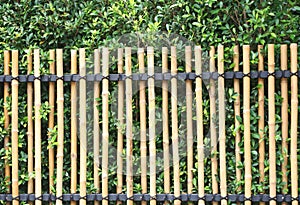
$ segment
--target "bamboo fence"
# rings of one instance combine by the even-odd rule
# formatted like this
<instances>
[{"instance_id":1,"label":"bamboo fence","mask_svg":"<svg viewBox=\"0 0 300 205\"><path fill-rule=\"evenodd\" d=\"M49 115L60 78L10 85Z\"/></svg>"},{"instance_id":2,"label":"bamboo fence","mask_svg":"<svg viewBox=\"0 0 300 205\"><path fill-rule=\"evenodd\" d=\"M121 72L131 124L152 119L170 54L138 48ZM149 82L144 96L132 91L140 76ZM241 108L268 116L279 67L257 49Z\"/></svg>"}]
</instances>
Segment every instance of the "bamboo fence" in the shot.
<instances>
[{"instance_id":1,"label":"bamboo fence","mask_svg":"<svg viewBox=\"0 0 300 205\"><path fill-rule=\"evenodd\" d=\"M4 133L2 141L5 152L2 156L4 193L0 193L0 201L15 205L25 202L39 204L86 204L107 205L112 201L120 205L125 202L129 205L139 202L143 205L149 204L154 205L158 202L179 204L184 203L204 205L207 201L213 204L242 203L248 204L257 203L263 205L267 202L271 204L283 203L297 205L299 200L298 185L298 77L298 44L280 45L269 44L264 47L260 45L252 51L249 45L227 48L222 45L205 48L188 46L181 48L176 46L159 48L151 47L134 49L130 47L120 48L115 51L107 48L96 49L91 52L82 48L70 51L70 61L68 61L68 51L60 49L50 50L47 63L43 62L42 52L38 49L26 51L25 64L20 62L22 58L19 51L4 51L3 65L0 69L1 108L0 115L4 117L0 126L0 134ZM25 98L26 110L20 109ZM24 168L23 152L27 154ZM42 73L45 65L49 72ZM28 176L24 183L24 170ZM88 73L91 61L93 69ZM49 105L48 111L44 111L45 105ZM27 135L23 140L23 128ZM92 82L92 93L88 85ZM25 126L22 119L27 119ZM88 107L90 101L92 106Z\"/></svg>"}]
</instances>

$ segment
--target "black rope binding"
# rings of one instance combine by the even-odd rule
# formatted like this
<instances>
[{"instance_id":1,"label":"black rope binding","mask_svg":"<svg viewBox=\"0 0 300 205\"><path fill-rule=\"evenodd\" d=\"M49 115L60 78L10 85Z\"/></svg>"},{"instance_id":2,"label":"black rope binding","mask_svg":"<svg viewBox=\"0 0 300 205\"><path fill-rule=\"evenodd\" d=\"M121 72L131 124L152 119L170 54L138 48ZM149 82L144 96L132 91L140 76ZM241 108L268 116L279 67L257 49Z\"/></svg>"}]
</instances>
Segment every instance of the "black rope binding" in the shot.
<instances>
[{"instance_id":1,"label":"black rope binding","mask_svg":"<svg viewBox=\"0 0 300 205\"><path fill-rule=\"evenodd\" d=\"M243 202L247 201L258 202L268 202L273 201L280 202L285 202L300 201L300 196L296 197L292 197L291 195L287 195L279 194L274 197L266 194L262 194L252 195L251 197L247 197L243 194L230 194L226 196L222 196L219 194L207 194L203 196L199 196L198 194L182 194L176 198L173 194L159 194L152 196L149 194L135 194L129 197L125 194L110 194L102 198L102 194L89 194L85 196L81 196L78 194L72 193L74 194L64 194L58 197L52 194L43 194L37 197L33 194L21 194L13 198L11 194L0 194L0 201L8 201L8 202L16 200L19 201L25 201L25 202L38 200L46 202L55 202L56 200L67 201L78 201L82 200L91 201L101 201L105 200L110 201L124 201L131 200L137 202L144 201L148 201L155 200L159 202L168 201L173 201L178 200L184 202L189 202L187 201L195 202L197 201L214 202L212 201L219 202L223 200L227 200L233 202Z\"/></svg>"},{"instance_id":2,"label":"black rope binding","mask_svg":"<svg viewBox=\"0 0 300 205\"><path fill-rule=\"evenodd\" d=\"M129 79L136 81L140 80L145 81L151 78L159 81L166 80L170 80L174 78L181 80L195 80L196 78L200 78L203 80L207 80L211 79L216 80L220 77L228 80L235 79L243 79L244 77L248 77L252 79L256 79L260 78L262 79L266 79L270 77L275 77L276 79L285 78L289 78L293 76L300 77L300 70L296 72L291 72L287 70L281 70L270 73L267 71L252 71L249 73L244 73L240 71L230 71L222 73L214 72L203 72L199 75L197 75L193 72L172 74L170 73L156 73L153 75L148 75L147 73L137 74L133 74L128 76L124 74L111 74L107 76L104 76L100 74L89 74L85 76L81 76L77 74L66 74L62 76L52 75L43 75L39 76L29 75L21 75L17 76L7 75L0 75L0 83L11 83L14 79L21 83L28 82L34 82L35 80L39 80L42 82L55 82L58 80L62 80L65 82L78 82L83 79L89 82L99 82L105 79L111 81L123 81Z\"/></svg>"}]
</instances>

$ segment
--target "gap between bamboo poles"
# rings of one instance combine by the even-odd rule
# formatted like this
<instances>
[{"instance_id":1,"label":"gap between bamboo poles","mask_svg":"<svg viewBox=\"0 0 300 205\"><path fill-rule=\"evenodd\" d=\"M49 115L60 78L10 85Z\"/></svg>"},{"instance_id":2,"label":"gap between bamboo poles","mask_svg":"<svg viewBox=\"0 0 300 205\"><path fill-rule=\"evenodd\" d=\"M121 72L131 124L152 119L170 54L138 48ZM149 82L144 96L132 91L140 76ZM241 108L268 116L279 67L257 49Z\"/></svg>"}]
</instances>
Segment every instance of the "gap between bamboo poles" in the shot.
<instances>
[{"instance_id":1,"label":"gap between bamboo poles","mask_svg":"<svg viewBox=\"0 0 300 205\"><path fill-rule=\"evenodd\" d=\"M259 118L258 123L259 143L259 172L260 176L259 179L259 183L263 185L265 182L265 168L264 164L265 158L265 131L265 121L264 114L265 116L264 103L264 95L265 97L264 90L264 79L260 78L258 80L258 114ZM263 45L258 45L258 71L263 71L264 69L264 57L262 53L263 49ZM264 202L260 202L259 205L263 205L266 203Z\"/></svg>"},{"instance_id":2,"label":"gap between bamboo poles","mask_svg":"<svg viewBox=\"0 0 300 205\"><path fill-rule=\"evenodd\" d=\"M49 101L50 111L48 121L48 128L52 130L54 127L55 121L54 123L55 107L55 82L49 82ZM54 186L54 169L55 163L54 165L55 156L54 149L51 145L48 150L49 160L49 193L52 193L52 190ZM55 50L50 50L50 56L49 56L51 61L49 66L50 74L55 74ZM48 138L49 140L52 136L51 137L51 132L48 132Z\"/></svg>"}]
</instances>

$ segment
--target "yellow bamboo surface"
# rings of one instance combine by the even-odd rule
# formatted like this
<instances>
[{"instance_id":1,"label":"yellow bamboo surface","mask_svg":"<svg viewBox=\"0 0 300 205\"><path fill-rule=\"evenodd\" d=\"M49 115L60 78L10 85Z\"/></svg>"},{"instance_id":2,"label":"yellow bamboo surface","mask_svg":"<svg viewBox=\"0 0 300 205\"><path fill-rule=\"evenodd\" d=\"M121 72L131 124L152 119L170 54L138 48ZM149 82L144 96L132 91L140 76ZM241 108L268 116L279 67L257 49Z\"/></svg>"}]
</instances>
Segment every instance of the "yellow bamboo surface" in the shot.
<instances>
[{"instance_id":1,"label":"yellow bamboo surface","mask_svg":"<svg viewBox=\"0 0 300 205\"><path fill-rule=\"evenodd\" d=\"M211 147L211 155L212 153L211 161L211 165L212 185L212 190L213 194L218 194L219 189L219 185L217 180L218 174L218 170L217 149L217 145L218 141L217 140L217 136L216 123L214 119L216 118L216 84L214 79L210 79L209 84L210 110L210 127ZM209 67L211 73L216 71L215 64L215 56L214 58L215 52L215 47L211 46L209 54L210 58L210 63ZM213 202L213 205L217 205L219 203L217 202Z\"/></svg>"},{"instance_id":2,"label":"yellow bamboo surface","mask_svg":"<svg viewBox=\"0 0 300 205\"><path fill-rule=\"evenodd\" d=\"M71 82L71 168L72 166L71 173L71 193L76 193L77 179L77 89L76 82ZM71 50L71 74L77 74L78 71L77 66L77 50ZM78 203L75 201L70 201L71 205L75 205Z\"/></svg>"},{"instance_id":3,"label":"yellow bamboo surface","mask_svg":"<svg viewBox=\"0 0 300 205\"><path fill-rule=\"evenodd\" d=\"M186 116L187 122L186 120L187 126L187 192L188 194L192 194L193 184L193 134L193 115L192 110L193 100L192 81L190 80L186 80ZM185 63L186 71L187 73L192 72L192 50L191 46L186 46L185 49Z\"/></svg>"},{"instance_id":4,"label":"yellow bamboo surface","mask_svg":"<svg viewBox=\"0 0 300 205\"><path fill-rule=\"evenodd\" d=\"M251 149L250 118L250 78L248 77L244 77L243 80L243 107L244 107L243 111L244 133L244 157L245 163L244 161L245 167L245 197L251 197L252 176L251 157ZM250 46L248 45L244 45L243 48L243 70L244 74L248 74L250 71ZM245 205L250 205L252 201L247 201L246 200Z\"/></svg>"},{"instance_id":5,"label":"yellow bamboo surface","mask_svg":"<svg viewBox=\"0 0 300 205\"><path fill-rule=\"evenodd\" d=\"M270 197L275 197L276 195L276 145L275 136L276 132L275 123L275 94L274 96L275 90L275 77L273 76L269 76L268 79L268 115L269 137L269 175L270 193ZM268 72L273 74L275 66L274 51L274 45L272 44L268 44ZM270 205L275 205L277 201L270 201Z\"/></svg>"},{"instance_id":6,"label":"yellow bamboo surface","mask_svg":"<svg viewBox=\"0 0 300 205\"><path fill-rule=\"evenodd\" d=\"M204 190L204 145L203 124L203 110L202 105L203 107L202 96L202 79L200 78L196 78L196 87L195 91L196 95L196 104L197 132L197 144L198 166L198 196L203 197L205 193ZM199 76L202 72L202 54L201 47L196 45L195 50L195 74ZM198 200L198 205L203 205L206 203L202 200Z\"/></svg>"},{"instance_id":7,"label":"yellow bamboo surface","mask_svg":"<svg viewBox=\"0 0 300 205\"><path fill-rule=\"evenodd\" d=\"M108 155L109 135L109 101L108 103L109 97L109 82L107 79L103 79L102 84L102 196L107 198L108 194ZM108 48L103 48L102 63L103 66L102 69L103 76L106 77L109 75L109 52ZM109 201L105 200L101 203L104 205L108 205L108 202Z\"/></svg>"},{"instance_id":8,"label":"yellow bamboo surface","mask_svg":"<svg viewBox=\"0 0 300 205\"><path fill-rule=\"evenodd\" d=\"M139 98L140 118L140 140L141 160L141 181L142 193L147 193L147 116L146 111L147 113L146 106L147 102L146 101L146 82L144 81L140 81L139 84ZM145 73L144 56L144 51L143 47L138 49L138 54L139 72L141 73ZM142 201L142 205L146 205L147 203L146 201Z\"/></svg>"},{"instance_id":9,"label":"yellow bamboo surface","mask_svg":"<svg viewBox=\"0 0 300 205\"><path fill-rule=\"evenodd\" d=\"M126 98L126 173L127 196L129 198L133 196L133 158L132 154L133 156L132 127L132 119L133 121L132 114L132 80L129 78L127 78L125 83L126 89L126 94L125 92ZM131 70L131 48L127 47L125 49L125 72L126 76L131 76L132 71ZM127 200L127 205L133 205L133 201L131 200Z\"/></svg>"},{"instance_id":10,"label":"yellow bamboo surface","mask_svg":"<svg viewBox=\"0 0 300 205\"><path fill-rule=\"evenodd\" d=\"M9 193L11 192L11 188L10 184L11 176L9 163L7 158L5 158L5 177L8 184L7 187L7 192ZM10 52L8 51L4 51L4 75L9 75L10 73L9 67L10 61ZM4 106L4 128L7 132L9 127L10 122L10 118L8 110L6 106ZM8 97L10 96L9 91L9 83L5 82L7 83L4 83L4 104L7 105L8 101ZM4 147L6 152L8 152L9 148L8 144L10 140L10 136L8 134L4 139ZM11 203L9 202L5 203L8 205Z\"/></svg>"},{"instance_id":11,"label":"yellow bamboo surface","mask_svg":"<svg viewBox=\"0 0 300 205\"><path fill-rule=\"evenodd\" d=\"M35 122L34 135L35 143L34 141L35 147L35 196L37 197L41 196L42 192L42 182L41 153L41 116L40 112L41 106L41 83L39 79L40 75L40 54L39 49L34 49L34 75L36 79L34 81L34 102L35 112L34 110L35 116ZM38 200L34 204L41 205L43 201Z\"/></svg>"},{"instance_id":12,"label":"yellow bamboo surface","mask_svg":"<svg viewBox=\"0 0 300 205\"><path fill-rule=\"evenodd\" d=\"M153 78L149 78L148 81L148 88L149 110L149 152L150 174L150 196L155 197L156 195L156 139L155 126L156 122L155 115L155 83ZM149 77L154 75L154 51L153 47L148 47L147 50L148 73ZM156 205L156 200L151 200L149 205Z\"/></svg>"},{"instance_id":13,"label":"yellow bamboo surface","mask_svg":"<svg viewBox=\"0 0 300 205\"><path fill-rule=\"evenodd\" d=\"M282 135L282 148L281 153L282 151L283 161L281 166L282 176L282 181L284 184L282 188L282 193L284 194L288 194L288 168L287 170L288 162L288 125L289 127L288 120L288 79L286 78L282 78L281 81L281 95L282 99L281 112L281 117L282 121L281 125ZM280 59L281 65L281 70L287 70L288 66L287 61L287 45L281 45L280 53L281 55ZM286 204L288 203L283 203Z\"/></svg>"},{"instance_id":14,"label":"yellow bamboo surface","mask_svg":"<svg viewBox=\"0 0 300 205\"><path fill-rule=\"evenodd\" d=\"M95 81L94 84L94 102L93 106L94 116L93 139L94 137L93 143L94 149L93 147L94 155L94 169L93 167L94 173L94 185L96 189L96 193L100 193L100 184L99 169L100 161L99 163L100 136L99 115L99 109L98 111L99 101L96 99L100 98L100 82ZM100 74L100 50L95 48L94 53L94 74ZM94 201L94 205L98 205L101 203L98 201Z\"/></svg>"},{"instance_id":15,"label":"yellow bamboo surface","mask_svg":"<svg viewBox=\"0 0 300 205\"><path fill-rule=\"evenodd\" d=\"M80 100L79 109L79 117L80 141L80 196L82 197L86 196L86 185L87 157L87 143L86 112L86 83L85 79L81 79L79 83L79 102ZM85 76L86 74L85 48L80 48L79 51L79 72L80 76ZM80 205L84 205L86 204L86 200L82 199L79 201Z\"/></svg>"},{"instance_id":16,"label":"yellow bamboo surface","mask_svg":"<svg viewBox=\"0 0 300 205\"><path fill-rule=\"evenodd\" d=\"M12 89L12 104L11 125L11 134L12 140L11 144L12 158L12 185L11 183L12 189L12 197L14 198L18 196L19 196L19 186L18 182L19 182L18 178L19 178L18 172L19 168L18 163L18 114L18 81L17 79L13 79L11 83ZM12 77L14 78L18 76L18 51L13 49L12 54ZM14 205L18 205L19 201L18 200L14 200L12 204Z\"/></svg>"},{"instance_id":17,"label":"yellow bamboo surface","mask_svg":"<svg viewBox=\"0 0 300 205\"><path fill-rule=\"evenodd\" d=\"M298 181L297 150L297 141L298 135L297 135L298 113L298 77L294 75L292 76L291 77L291 130L290 153L291 175L291 196L294 197L298 197ZM291 59L291 72L293 73L297 72L297 64L298 66L297 56L298 52L297 51L297 44L294 43L290 45ZM295 201L292 201L292 205L297 205L298 201L293 200Z\"/></svg>"},{"instance_id":18,"label":"yellow bamboo surface","mask_svg":"<svg viewBox=\"0 0 300 205\"><path fill-rule=\"evenodd\" d=\"M166 81L162 81L162 104L163 124L163 149L164 169L164 192L166 193L170 193L170 163L169 134L169 121L168 94L168 81L164 80ZM163 74L168 72L168 48L163 46L162 51L162 70ZM169 202L165 202L166 205Z\"/></svg>"},{"instance_id":19,"label":"yellow bamboo surface","mask_svg":"<svg viewBox=\"0 0 300 205\"><path fill-rule=\"evenodd\" d=\"M171 114L172 124L172 147L173 153L172 151L173 157L173 170L174 192L174 196L179 198L180 194L180 176L179 155L179 151L178 144L179 146L178 133L178 118L177 109L178 111L177 104L177 79L172 77L171 82L171 110L172 116ZM177 54L176 47L172 46L171 49L171 75L176 75L177 73ZM180 200L175 200L173 204L177 205L181 204Z\"/></svg>"},{"instance_id":20,"label":"yellow bamboo surface","mask_svg":"<svg viewBox=\"0 0 300 205\"><path fill-rule=\"evenodd\" d=\"M118 120L119 124L118 129L118 133L117 154L117 193L122 193L123 181L123 159L122 155L123 151L123 141L124 137L123 135L124 113L124 81L118 81ZM118 52L118 73L123 73L123 49L119 47ZM122 203L123 202L119 201L118 200L117 205L121 205Z\"/></svg>"},{"instance_id":21,"label":"yellow bamboo surface","mask_svg":"<svg viewBox=\"0 0 300 205\"><path fill-rule=\"evenodd\" d=\"M240 80L238 79L234 79L234 91L236 94L236 98L234 103L235 123L235 128L236 130L237 128L235 135L235 147L236 167L236 181L240 181L241 179L241 170L238 168L240 163L241 163L240 145L239 145L241 141L241 136L240 129L237 129L240 125L240 122L238 121L236 116L241 116L240 109L241 104L240 99ZM239 71L239 46L235 45L237 46L234 46L234 55L233 59L234 65L234 70L235 72ZM237 189L237 192L240 192L242 188L240 185Z\"/></svg>"},{"instance_id":22,"label":"yellow bamboo surface","mask_svg":"<svg viewBox=\"0 0 300 205\"><path fill-rule=\"evenodd\" d=\"M224 197L228 196L227 195L227 182L226 155L226 135L225 118L226 120L225 111L225 81L223 77L219 77L218 80L218 89L219 111L219 139L220 167L220 187L221 195ZM219 45L218 48L218 70L219 74L225 73L224 72L224 49L223 45ZM222 200L220 204L225 205L227 204L227 200Z\"/></svg>"},{"instance_id":23,"label":"yellow bamboo surface","mask_svg":"<svg viewBox=\"0 0 300 205\"><path fill-rule=\"evenodd\" d=\"M57 164L56 190L56 194L58 197L62 196L63 186L63 164L64 158L63 160L64 154L63 156L64 146L64 96L63 81L64 80L61 79L57 80L57 135L58 133L57 140L57 154L56 158ZM57 76L62 78L63 74L63 50L61 49L57 49L56 52L56 58ZM57 198L56 203L58 205L62 205L62 201L58 199Z\"/></svg>"},{"instance_id":24,"label":"yellow bamboo surface","mask_svg":"<svg viewBox=\"0 0 300 205\"><path fill-rule=\"evenodd\" d=\"M258 80L258 86L259 84L258 91L258 114L259 118L258 123L259 143L259 170L260 176L259 180L260 184L263 184L265 179L265 168L264 164L265 158L265 141L264 137L265 121L264 114L265 116L264 105L264 79L260 78ZM263 45L259 45L258 48L258 60L259 58L258 65L258 71L263 71L264 69L264 57L262 53L263 49ZM266 203L264 202L260 202L260 205L264 205Z\"/></svg>"},{"instance_id":25,"label":"yellow bamboo surface","mask_svg":"<svg viewBox=\"0 0 300 205\"><path fill-rule=\"evenodd\" d=\"M52 129L54 128L55 120L55 82L49 82L49 101L50 111L48 119L48 128ZM49 193L52 193L52 189L54 185L54 172L55 162L55 158L54 153L55 155L54 148L51 146L50 146L48 151L49 157ZM55 74L55 50L50 50L50 56L49 56L51 61L49 67L50 65L49 71L50 69L50 74ZM50 133L48 133L48 138L51 138Z\"/></svg>"}]
</instances>

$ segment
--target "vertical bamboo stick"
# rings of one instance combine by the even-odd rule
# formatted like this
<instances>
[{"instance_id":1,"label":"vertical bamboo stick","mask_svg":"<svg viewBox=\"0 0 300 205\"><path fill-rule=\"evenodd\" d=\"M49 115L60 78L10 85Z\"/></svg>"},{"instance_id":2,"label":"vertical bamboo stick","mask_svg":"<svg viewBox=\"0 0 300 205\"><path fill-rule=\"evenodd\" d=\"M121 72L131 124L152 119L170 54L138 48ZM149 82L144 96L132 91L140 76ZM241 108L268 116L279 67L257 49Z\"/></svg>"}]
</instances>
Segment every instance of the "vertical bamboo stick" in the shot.
<instances>
[{"instance_id":1,"label":"vertical bamboo stick","mask_svg":"<svg viewBox=\"0 0 300 205\"><path fill-rule=\"evenodd\" d=\"M245 163L244 161L245 167L245 197L251 197L252 176L251 171L252 167L251 166L251 144L250 123L250 78L248 77L244 77L243 82L243 105L244 109L243 111L244 133L244 157ZM244 45L243 48L243 70L244 74L248 74L250 71L250 46L248 45ZM252 201L247 201L246 200L245 205L250 205Z\"/></svg>"},{"instance_id":2,"label":"vertical bamboo stick","mask_svg":"<svg viewBox=\"0 0 300 205\"><path fill-rule=\"evenodd\" d=\"M193 184L193 135L193 121L192 106L193 100L192 81L190 80L186 80L186 107L187 127L187 192L188 194L192 194ZM185 62L186 71L187 73L192 72L192 51L191 46L186 46L185 49Z\"/></svg>"},{"instance_id":3,"label":"vertical bamboo stick","mask_svg":"<svg viewBox=\"0 0 300 205\"><path fill-rule=\"evenodd\" d=\"M14 198L18 196L19 196L18 173L18 121L18 79L13 79L11 85L12 85L12 115L11 119L12 125L11 131L12 141L11 147L12 151L12 197ZM12 76L13 78L17 78L18 76L18 51L13 49L12 54ZM13 204L14 205L19 205L19 201L14 199Z\"/></svg>"},{"instance_id":4,"label":"vertical bamboo stick","mask_svg":"<svg viewBox=\"0 0 300 205\"><path fill-rule=\"evenodd\" d=\"M276 195L276 145L275 136L276 132L275 125L275 94L274 96L275 90L275 77L273 76L269 76L268 79L268 112L269 140L269 167L270 165L269 171L270 197L275 197ZM273 74L275 66L274 51L274 45L269 43L268 48L268 72ZM275 205L277 201L270 201L270 205Z\"/></svg>"},{"instance_id":5,"label":"vertical bamboo stick","mask_svg":"<svg viewBox=\"0 0 300 205\"><path fill-rule=\"evenodd\" d=\"M180 177L179 156L179 152L178 147L179 143L178 136L178 124L177 103L177 79L172 77L171 82L171 98L172 128L172 139L173 159L173 170L174 174L173 178L174 184L174 196L176 197L180 197ZM177 75L177 58L176 47L172 45L171 50L171 75ZM181 204L179 200L175 200L174 203L175 205L179 205Z\"/></svg>"},{"instance_id":6,"label":"vertical bamboo stick","mask_svg":"<svg viewBox=\"0 0 300 205\"><path fill-rule=\"evenodd\" d=\"M71 193L76 193L77 181L77 93L76 82L71 82L71 168L72 166L71 173ZM71 50L71 74L77 74L78 70L77 69L77 50ZM78 203L75 201L71 201L71 205L75 205Z\"/></svg>"},{"instance_id":7,"label":"vertical bamboo stick","mask_svg":"<svg viewBox=\"0 0 300 205\"><path fill-rule=\"evenodd\" d=\"M33 83L29 82L27 84L27 108L28 126L27 133L28 153L28 169L27 167L29 177L28 181L28 185L27 189L28 193L33 193L34 191L34 182L33 178L34 178L33 174L34 171L33 166L34 168L33 147L33 114L32 116L33 110ZM27 60L27 64L28 62L27 69L27 74L30 75L32 71L32 51L28 49ZM33 204L33 202L29 202L29 204Z\"/></svg>"},{"instance_id":8,"label":"vertical bamboo stick","mask_svg":"<svg viewBox=\"0 0 300 205\"><path fill-rule=\"evenodd\" d=\"M283 194L287 194L288 188L288 175L287 171L288 161L288 79L286 78L282 78L281 81L281 95L282 99L281 112L282 124L281 122L282 136L282 150L281 150L283 157L283 162L281 166L282 176L282 181L284 184L282 188L282 192ZM280 51L281 57L281 70L287 70L287 45L281 45L281 53ZM287 205L286 201L284 204Z\"/></svg>"},{"instance_id":9,"label":"vertical bamboo stick","mask_svg":"<svg viewBox=\"0 0 300 205\"><path fill-rule=\"evenodd\" d=\"M297 135L298 113L298 77L294 75L292 76L291 77L291 137L290 146L291 152L290 152L291 174L291 194L294 198L298 197L298 181L297 150ZM293 73L297 72L297 44L294 43L290 45L291 53L291 72ZM295 201L292 201L292 205L298 205L298 201L293 200Z\"/></svg>"},{"instance_id":10,"label":"vertical bamboo stick","mask_svg":"<svg viewBox=\"0 0 300 205\"><path fill-rule=\"evenodd\" d=\"M211 153L212 155L211 160L211 164L212 184L212 190L213 194L217 194L218 192L218 183L217 179L218 173L217 149L217 135L215 118L216 116L216 88L215 81L214 79L210 79L210 84L209 82L210 87L209 91L210 101L210 125L211 145ZM209 56L210 54L210 72L214 72L216 71L215 64L215 56L214 58L215 52L215 47L211 46L210 49ZM212 205L216 205L219 203L217 202L213 202Z\"/></svg>"},{"instance_id":11,"label":"vertical bamboo stick","mask_svg":"<svg viewBox=\"0 0 300 205\"><path fill-rule=\"evenodd\" d=\"M258 80L258 86L259 84L258 91L258 114L260 118L259 117L258 123L259 143L259 170L260 176L259 180L260 184L263 184L265 179L265 175L264 171L265 167L264 165L265 155L265 148L264 131L265 127L264 108L264 79L260 78ZM264 46L260 45L258 47L258 56L259 60L258 65L258 71L263 71L264 69L264 57L262 53L263 47ZM260 202L260 205L264 205L266 203L264 202Z\"/></svg>"},{"instance_id":12,"label":"vertical bamboo stick","mask_svg":"<svg viewBox=\"0 0 300 205\"><path fill-rule=\"evenodd\" d=\"M102 131L102 183L102 196L107 198L108 194L108 155L109 135L109 119L108 114L109 116L108 108L109 110L109 104L108 100L109 96L109 82L107 79L103 79L102 84L102 126L103 124ZM103 68L102 72L104 77L110 76L109 75L109 52L108 48L103 48ZM104 205L108 205L108 202L109 201L105 200L101 203Z\"/></svg>"},{"instance_id":13,"label":"vertical bamboo stick","mask_svg":"<svg viewBox=\"0 0 300 205\"><path fill-rule=\"evenodd\" d=\"M34 114L35 112L35 126L34 130L35 146L35 196L37 197L41 196L42 192L42 179L41 158L41 117L40 113L41 105L41 83L39 79L40 75L40 54L39 49L34 49L34 74L35 78L34 83L34 105L35 109ZM40 205L42 204L40 200L36 200L35 204Z\"/></svg>"},{"instance_id":14,"label":"vertical bamboo stick","mask_svg":"<svg viewBox=\"0 0 300 205\"><path fill-rule=\"evenodd\" d=\"M236 173L236 180L237 182L241 180L241 171L238 167L240 162L241 162L240 148L241 137L240 130L238 129L235 134L235 147L236 165L236 169L235 167ZM237 95L234 103L235 123L235 128L237 128L240 126L240 122L238 121L236 116L241 116L240 109L240 84L239 79L234 79L234 91ZM239 71L239 46L237 45L235 46L234 47L234 55L233 59L234 63L234 71L237 72ZM237 192L240 192L241 190L241 186L237 187Z\"/></svg>"},{"instance_id":15,"label":"vertical bamboo stick","mask_svg":"<svg viewBox=\"0 0 300 205\"><path fill-rule=\"evenodd\" d=\"M56 181L57 179L56 186L56 194L58 197L62 196L63 186L63 161L64 139L64 97L63 84L63 80L58 78L57 83L57 123L58 127L57 132L58 132L57 141L58 142L57 147L57 174ZM59 78L63 77L63 50L61 49L57 49L56 52L56 59L57 75ZM58 205L62 205L62 201L58 199L57 198L56 203Z\"/></svg>"},{"instance_id":16,"label":"vertical bamboo stick","mask_svg":"<svg viewBox=\"0 0 300 205\"><path fill-rule=\"evenodd\" d=\"M148 81L148 88L149 110L149 150L150 172L150 196L155 197L156 195L156 139L155 126L156 122L155 117L155 83L153 78L149 78ZM153 76L154 74L154 51L153 47L148 47L147 50L148 76ZM149 205L156 205L156 200L151 200Z\"/></svg>"},{"instance_id":17,"label":"vertical bamboo stick","mask_svg":"<svg viewBox=\"0 0 300 205\"><path fill-rule=\"evenodd\" d=\"M80 133L80 196L82 197L86 196L86 180L87 158L87 144L86 115L86 83L85 79L81 79L79 83L80 101L79 109L80 111L80 122L79 120L80 127L79 125ZM86 75L85 49L80 47L79 52L79 73L82 77ZM80 205L84 205L86 204L86 200L82 199L79 201Z\"/></svg>"},{"instance_id":18,"label":"vertical bamboo stick","mask_svg":"<svg viewBox=\"0 0 300 205\"><path fill-rule=\"evenodd\" d=\"M52 129L54 128L54 120L55 108L54 110L55 104L55 82L49 82L49 103L50 109L48 125L49 128ZM54 185L54 166L55 166L54 162L55 158L54 153L54 148L50 147L49 148L48 152L49 156L49 193L52 193L52 189ZM53 62L50 62L50 74L55 74L55 50L50 50L50 60ZM48 133L48 138L51 138L50 133Z\"/></svg>"},{"instance_id":19,"label":"vertical bamboo stick","mask_svg":"<svg viewBox=\"0 0 300 205\"><path fill-rule=\"evenodd\" d=\"M127 169L126 173L127 173L126 179L127 187L127 197L129 198L133 196L133 163L132 158L133 153L132 134L132 80L129 78L127 78L125 83L126 89L126 165ZM131 76L131 48L127 47L125 49L125 62L126 76ZM127 205L133 205L133 201L131 200L127 200Z\"/></svg>"},{"instance_id":20,"label":"vertical bamboo stick","mask_svg":"<svg viewBox=\"0 0 300 205\"><path fill-rule=\"evenodd\" d=\"M122 155L123 151L123 129L122 129L124 122L124 116L123 118L124 112L124 81L118 81L118 121L120 125L119 127L118 125L118 135L117 154L117 193L122 193L123 181L123 159ZM118 73L123 73L123 49L119 47L118 52ZM118 200L117 205L121 205L122 203L123 202L119 201Z\"/></svg>"},{"instance_id":21,"label":"vertical bamboo stick","mask_svg":"<svg viewBox=\"0 0 300 205\"><path fill-rule=\"evenodd\" d=\"M203 197L205 193L204 192L204 145L203 124L203 110L202 105L203 107L202 98L202 79L200 78L196 78L196 91L195 89L196 97L196 106L197 128L197 143L198 165L198 196ZM199 76L202 72L202 59L201 47L196 45L195 50L195 74ZM198 205L203 205L206 203L202 200L198 200Z\"/></svg>"},{"instance_id":22,"label":"vertical bamboo stick","mask_svg":"<svg viewBox=\"0 0 300 205\"><path fill-rule=\"evenodd\" d=\"M139 84L139 94L140 120L140 139L141 159L141 179L142 193L147 193L147 130L146 123L147 125L146 104L146 91L145 93L146 82L144 81L140 81ZM141 73L145 73L144 60L144 51L143 47L138 49L138 54L139 72ZM147 203L146 201L142 201L142 205L146 205Z\"/></svg>"},{"instance_id":23,"label":"vertical bamboo stick","mask_svg":"<svg viewBox=\"0 0 300 205\"><path fill-rule=\"evenodd\" d=\"M168 81L164 80L163 82L162 80L162 103L163 123L163 149L164 169L164 192L166 193L170 193L170 160L169 137L169 118L168 97ZM162 72L167 74L168 70L168 48L163 46L162 51ZM164 204L168 204L167 200Z\"/></svg>"},{"instance_id":24,"label":"vertical bamboo stick","mask_svg":"<svg viewBox=\"0 0 300 205\"><path fill-rule=\"evenodd\" d=\"M226 164L226 137L225 118L226 120L225 111L225 91L224 87L225 85L224 78L219 76L218 81L218 87L219 109L219 128L220 158L220 188L221 194L223 197L227 196L227 178L226 171L227 173ZM224 50L223 45L219 45L218 48L218 70L219 74L225 73L224 72ZM227 200L222 200L220 204L225 205L227 204Z\"/></svg>"},{"instance_id":25,"label":"vertical bamboo stick","mask_svg":"<svg viewBox=\"0 0 300 205\"><path fill-rule=\"evenodd\" d=\"M11 191L10 182L11 178L10 169L9 163L7 158L5 158L5 179L7 183L7 192L10 193ZM5 52L4 50L4 75L9 75L10 73L9 67L10 61L10 52L6 50ZM10 118L8 110L6 106L5 105L4 107L4 129L8 131L10 122ZM5 82L4 85L4 104L7 105L8 101L9 93L9 83ZM4 147L7 152L9 149L9 145L8 145L10 137L8 134L4 139ZM5 203L8 205L11 203L9 202Z\"/></svg>"},{"instance_id":26,"label":"vertical bamboo stick","mask_svg":"<svg viewBox=\"0 0 300 205\"><path fill-rule=\"evenodd\" d=\"M93 133L94 141L93 143L94 147L94 185L96 189L96 193L100 193L100 187L99 168L100 163L99 160L99 152L100 136L99 117L99 109L98 111L99 101L96 99L100 98L100 82L95 81L94 84L94 129ZM100 50L95 48L94 53L94 74L100 74ZM96 205L100 205L99 201L95 201L94 204Z\"/></svg>"}]
</instances>

